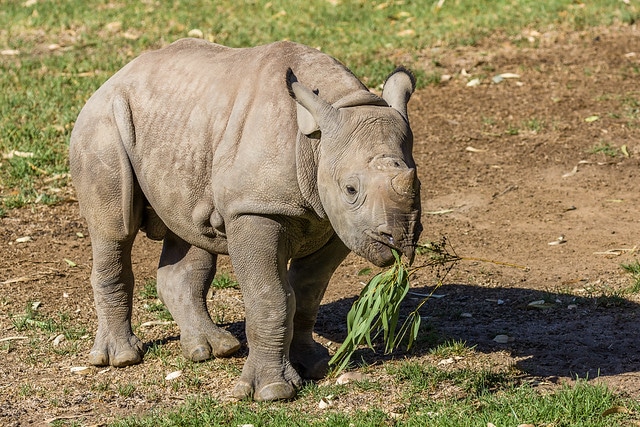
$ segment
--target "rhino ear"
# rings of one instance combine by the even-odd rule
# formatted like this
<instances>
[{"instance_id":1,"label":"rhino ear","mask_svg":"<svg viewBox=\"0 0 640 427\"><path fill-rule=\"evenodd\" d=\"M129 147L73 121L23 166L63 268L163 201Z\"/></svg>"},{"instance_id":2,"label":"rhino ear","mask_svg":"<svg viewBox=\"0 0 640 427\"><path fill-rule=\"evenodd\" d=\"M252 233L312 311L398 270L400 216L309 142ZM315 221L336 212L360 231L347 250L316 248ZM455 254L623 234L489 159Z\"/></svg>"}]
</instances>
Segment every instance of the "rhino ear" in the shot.
<instances>
[{"instance_id":1,"label":"rhino ear","mask_svg":"<svg viewBox=\"0 0 640 427\"><path fill-rule=\"evenodd\" d=\"M382 98L392 107L401 113L403 117L408 120L407 109L407 104L415 88L416 81L412 72L403 67L397 67L387 78L385 82L382 94Z\"/></svg>"},{"instance_id":2,"label":"rhino ear","mask_svg":"<svg viewBox=\"0 0 640 427\"><path fill-rule=\"evenodd\" d=\"M287 69L286 81L290 96L297 102L297 120L298 126L301 132L306 135L310 135L319 130L321 131L331 125L337 122L339 114L337 110L305 86L299 83L291 68Z\"/></svg>"}]
</instances>

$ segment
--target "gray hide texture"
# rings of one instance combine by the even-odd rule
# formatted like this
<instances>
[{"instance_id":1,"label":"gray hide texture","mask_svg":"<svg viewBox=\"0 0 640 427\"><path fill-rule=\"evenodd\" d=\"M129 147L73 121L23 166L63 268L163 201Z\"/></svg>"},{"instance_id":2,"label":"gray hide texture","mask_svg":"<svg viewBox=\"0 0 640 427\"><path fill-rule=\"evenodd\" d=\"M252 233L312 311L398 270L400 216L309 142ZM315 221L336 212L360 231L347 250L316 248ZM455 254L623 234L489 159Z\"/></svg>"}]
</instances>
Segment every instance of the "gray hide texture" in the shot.
<instances>
[{"instance_id":1,"label":"gray hide texture","mask_svg":"<svg viewBox=\"0 0 640 427\"><path fill-rule=\"evenodd\" d=\"M133 279L130 250L138 230L144 230L149 238L164 240L157 278L158 294L180 327L183 354L194 361L231 355L241 346L236 338L212 322L204 300L215 273L217 254L229 254L246 306L246 332L249 354L233 395L261 400L291 399L304 378L320 378L327 373L328 351L311 338L321 298L333 272L350 250L381 267L393 262L392 248L412 258L421 229L419 186L412 154L412 136L405 107L414 88L413 76L401 67L388 78L381 98L373 94L338 61L312 48L287 41L254 48L233 49L194 39L183 39L161 50L142 54L110 78L88 101L77 119L70 141L70 166L82 214L87 220L93 251L93 268L91 278L98 318L98 331L88 360L95 365L127 366L142 361L143 345L131 330Z\"/></svg>"}]
</instances>

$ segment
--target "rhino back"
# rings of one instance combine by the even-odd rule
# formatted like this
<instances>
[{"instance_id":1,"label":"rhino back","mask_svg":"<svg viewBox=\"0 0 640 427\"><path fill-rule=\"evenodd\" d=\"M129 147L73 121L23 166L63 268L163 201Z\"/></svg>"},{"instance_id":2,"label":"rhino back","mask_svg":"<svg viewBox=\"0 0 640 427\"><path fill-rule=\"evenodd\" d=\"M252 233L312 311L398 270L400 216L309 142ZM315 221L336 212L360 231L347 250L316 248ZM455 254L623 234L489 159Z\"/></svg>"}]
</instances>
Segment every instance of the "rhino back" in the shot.
<instances>
[{"instance_id":1,"label":"rhino back","mask_svg":"<svg viewBox=\"0 0 640 427\"><path fill-rule=\"evenodd\" d=\"M290 42L281 42L254 48L233 49L194 39L183 39L161 50L143 54L117 73L94 94L78 119L76 127L87 126L100 115L113 115L136 177L147 199L168 227L192 243L203 246L202 239L214 238L223 228L222 221L244 214L307 216L314 212L300 192L296 170L296 143L298 136L294 102L288 94L285 78L287 68L292 68L300 80L320 93L325 100L333 102L354 91L363 89L363 85L336 60L314 49Z\"/></svg>"}]
</instances>

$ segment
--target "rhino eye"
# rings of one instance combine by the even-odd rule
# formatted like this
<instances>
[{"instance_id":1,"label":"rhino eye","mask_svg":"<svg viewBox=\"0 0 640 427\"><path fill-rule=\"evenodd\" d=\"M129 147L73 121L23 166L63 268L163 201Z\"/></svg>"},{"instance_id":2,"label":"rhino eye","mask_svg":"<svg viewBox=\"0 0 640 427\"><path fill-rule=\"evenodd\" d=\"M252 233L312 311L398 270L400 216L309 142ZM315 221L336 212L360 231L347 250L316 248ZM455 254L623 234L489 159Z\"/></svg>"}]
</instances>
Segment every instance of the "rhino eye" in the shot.
<instances>
[{"instance_id":1,"label":"rhino eye","mask_svg":"<svg viewBox=\"0 0 640 427\"><path fill-rule=\"evenodd\" d=\"M353 196L357 194L357 190L351 185L347 185L346 187L346 191L349 195Z\"/></svg>"}]
</instances>

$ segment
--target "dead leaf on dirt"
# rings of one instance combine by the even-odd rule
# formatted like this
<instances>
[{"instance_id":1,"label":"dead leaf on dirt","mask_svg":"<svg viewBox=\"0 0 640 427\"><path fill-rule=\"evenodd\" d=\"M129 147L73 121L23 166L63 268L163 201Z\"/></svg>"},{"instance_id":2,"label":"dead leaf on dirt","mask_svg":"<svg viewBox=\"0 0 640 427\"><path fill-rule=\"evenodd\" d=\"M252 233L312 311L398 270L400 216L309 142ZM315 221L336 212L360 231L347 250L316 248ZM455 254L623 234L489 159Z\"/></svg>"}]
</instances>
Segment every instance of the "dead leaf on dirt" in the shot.
<instances>
[{"instance_id":1,"label":"dead leaf on dirt","mask_svg":"<svg viewBox=\"0 0 640 427\"><path fill-rule=\"evenodd\" d=\"M16 340L25 340L29 338L25 336L11 336L9 337L2 338L1 337L0 342L4 342Z\"/></svg>"},{"instance_id":2,"label":"dead leaf on dirt","mask_svg":"<svg viewBox=\"0 0 640 427\"><path fill-rule=\"evenodd\" d=\"M86 375L90 374L92 370L90 367L82 366L78 366L74 367L71 367L70 370L71 373L77 375Z\"/></svg>"},{"instance_id":3,"label":"dead leaf on dirt","mask_svg":"<svg viewBox=\"0 0 640 427\"><path fill-rule=\"evenodd\" d=\"M12 159L13 157L30 158L34 157L34 153L32 152L25 152L16 150L12 150L7 153L3 153L2 158L5 159Z\"/></svg>"},{"instance_id":4,"label":"dead leaf on dirt","mask_svg":"<svg viewBox=\"0 0 640 427\"><path fill-rule=\"evenodd\" d=\"M135 32L127 31L125 31L121 36L128 40L137 40L140 38L140 34L139 34Z\"/></svg>"},{"instance_id":5,"label":"dead leaf on dirt","mask_svg":"<svg viewBox=\"0 0 640 427\"><path fill-rule=\"evenodd\" d=\"M166 375L165 380L170 381L176 379L182 375L182 370L176 370L178 371L174 371Z\"/></svg>"},{"instance_id":6,"label":"dead leaf on dirt","mask_svg":"<svg viewBox=\"0 0 640 427\"><path fill-rule=\"evenodd\" d=\"M625 144L620 147L620 149L624 156L628 158L630 157L630 155L627 148L627 145Z\"/></svg>"},{"instance_id":7,"label":"dead leaf on dirt","mask_svg":"<svg viewBox=\"0 0 640 427\"><path fill-rule=\"evenodd\" d=\"M573 170L562 175L562 178L565 178L570 177L574 175L578 172L578 165L577 165L572 169Z\"/></svg>"},{"instance_id":8,"label":"dead leaf on dirt","mask_svg":"<svg viewBox=\"0 0 640 427\"><path fill-rule=\"evenodd\" d=\"M363 374L359 372L348 372L341 374L336 380L336 384L341 385L346 384L353 381L363 381L368 378Z\"/></svg>"},{"instance_id":9,"label":"dead leaf on dirt","mask_svg":"<svg viewBox=\"0 0 640 427\"><path fill-rule=\"evenodd\" d=\"M552 303L548 303L544 300L538 300L532 302L528 304L528 307L532 308L541 309L545 309L554 308L556 304Z\"/></svg>"},{"instance_id":10,"label":"dead leaf on dirt","mask_svg":"<svg viewBox=\"0 0 640 427\"><path fill-rule=\"evenodd\" d=\"M334 402L333 403L334 396L332 395L328 395L328 396L321 398L318 404L318 408L321 409L326 409L332 406Z\"/></svg>"},{"instance_id":11,"label":"dead leaf on dirt","mask_svg":"<svg viewBox=\"0 0 640 427\"><path fill-rule=\"evenodd\" d=\"M445 210L433 211L425 212L425 214L432 215L439 215L446 214L454 212L453 209L443 209Z\"/></svg>"},{"instance_id":12,"label":"dead leaf on dirt","mask_svg":"<svg viewBox=\"0 0 640 427\"><path fill-rule=\"evenodd\" d=\"M59 335L55 337L52 341L52 345L55 347L58 347L63 340L64 342L65 337L64 334L59 334Z\"/></svg>"},{"instance_id":13,"label":"dead leaf on dirt","mask_svg":"<svg viewBox=\"0 0 640 427\"><path fill-rule=\"evenodd\" d=\"M468 87L475 87L480 85L481 84L481 80L479 78L475 78L471 80L465 85Z\"/></svg>"},{"instance_id":14,"label":"dead leaf on dirt","mask_svg":"<svg viewBox=\"0 0 640 427\"><path fill-rule=\"evenodd\" d=\"M551 246L558 245L566 243L566 241L563 235L562 235L557 238L557 239L547 244Z\"/></svg>"},{"instance_id":15,"label":"dead leaf on dirt","mask_svg":"<svg viewBox=\"0 0 640 427\"><path fill-rule=\"evenodd\" d=\"M478 149L471 146L467 146L465 149L465 151L477 153L483 152L487 152L489 150L485 149Z\"/></svg>"},{"instance_id":16,"label":"dead leaf on dirt","mask_svg":"<svg viewBox=\"0 0 640 427\"><path fill-rule=\"evenodd\" d=\"M16 56L20 54L20 51L15 49L7 49L0 51L0 55L7 56Z\"/></svg>"},{"instance_id":17,"label":"dead leaf on dirt","mask_svg":"<svg viewBox=\"0 0 640 427\"><path fill-rule=\"evenodd\" d=\"M395 34L400 37L407 37L415 35L415 30L411 29L406 29L399 32Z\"/></svg>"},{"instance_id":18,"label":"dead leaf on dirt","mask_svg":"<svg viewBox=\"0 0 640 427\"><path fill-rule=\"evenodd\" d=\"M194 38L198 38L202 39L204 36L202 30L195 28L191 30L190 30L187 35L190 37Z\"/></svg>"},{"instance_id":19,"label":"dead leaf on dirt","mask_svg":"<svg viewBox=\"0 0 640 427\"><path fill-rule=\"evenodd\" d=\"M605 251L595 252L592 254L597 255L618 256L627 253L635 253L637 249L637 245L632 248L626 248L610 249Z\"/></svg>"},{"instance_id":20,"label":"dead leaf on dirt","mask_svg":"<svg viewBox=\"0 0 640 427\"><path fill-rule=\"evenodd\" d=\"M177 322L173 321L167 321L157 320L155 321L151 321L145 322L140 325L140 327L146 328L156 326L174 325Z\"/></svg>"},{"instance_id":21,"label":"dead leaf on dirt","mask_svg":"<svg viewBox=\"0 0 640 427\"><path fill-rule=\"evenodd\" d=\"M463 357L459 356L455 356L450 358L440 360L438 363L438 365L447 365L455 363L455 362L463 359Z\"/></svg>"},{"instance_id":22,"label":"dead leaf on dirt","mask_svg":"<svg viewBox=\"0 0 640 427\"><path fill-rule=\"evenodd\" d=\"M620 406L615 406L606 410L600 415L604 416L602 417L614 414L624 413L628 413L630 412L626 407Z\"/></svg>"},{"instance_id":23,"label":"dead leaf on dirt","mask_svg":"<svg viewBox=\"0 0 640 427\"><path fill-rule=\"evenodd\" d=\"M584 119L585 121L585 122L589 123L594 122L600 119L601 118L597 115L591 115L593 116L589 116Z\"/></svg>"},{"instance_id":24,"label":"dead leaf on dirt","mask_svg":"<svg viewBox=\"0 0 640 427\"><path fill-rule=\"evenodd\" d=\"M512 342L516 339L505 334L499 334L492 340L497 343L504 344L511 342Z\"/></svg>"},{"instance_id":25,"label":"dead leaf on dirt","mask_svg":"<svg viewBox=\"0 0 640 427\"><path fill-rule=\"evenodd\" d=\"M520 75L513 73L502 73L497 75L492 78L493 83L497 84L502 82L505 79L519 79Z\"/></svg>"},{"instance_id":26,"label":"dead leaf on dirt","mask_svg":"<svg viewBox=\"0 0 640 427\"><path fill-rule=\"evenodd\" d=\"M24 243L32 241L32 237L30 236L25 236L18 238L14 241L17 243Z\"/></svg>"},{"instance_id":27,"label":"dead leaf on dirt","mask_svg":"<svg viewBox=\"0 0 640 427\"><path fill-rule=\"evenodd\" d=\"M411 291L407 293L414 296L423 297L428 297L438 299L444 298L447 295L445 294L428 294Z\"/></svg>"},{"instance_id":28,"label":"dead leaf on dirt","mask_svg":"<svg viewBox=\"0 0 640 427\"><path fill-rule=\"evenodd\" d=\"M115 21L113 22L107 23L104 28L108 31L112 33L114 33L119 32L122 28L122 23L119 21Z\"/></svg>"},{"instance_id":29,"label":"dead leaf on dirt","mask_svg":"<svg viewBox=\"0 0 640 427\"><path fill-rule=\"evenodd\" d=\"M64 261L71 267L77 267L77 263L76 263L73 261L65 258Z\"/></svg>"}]
</instances>

